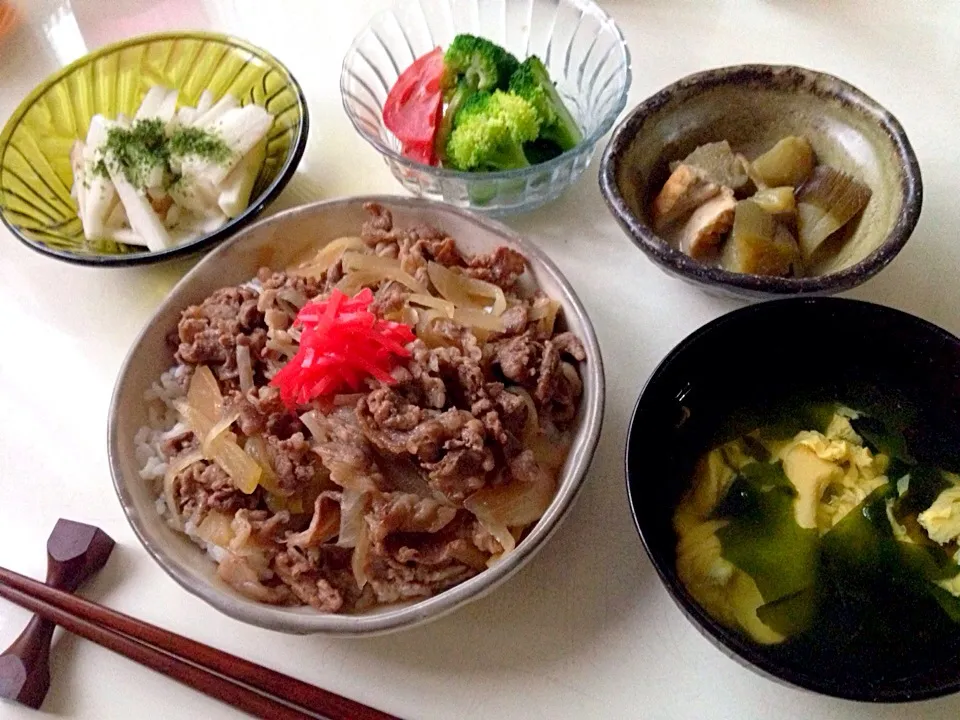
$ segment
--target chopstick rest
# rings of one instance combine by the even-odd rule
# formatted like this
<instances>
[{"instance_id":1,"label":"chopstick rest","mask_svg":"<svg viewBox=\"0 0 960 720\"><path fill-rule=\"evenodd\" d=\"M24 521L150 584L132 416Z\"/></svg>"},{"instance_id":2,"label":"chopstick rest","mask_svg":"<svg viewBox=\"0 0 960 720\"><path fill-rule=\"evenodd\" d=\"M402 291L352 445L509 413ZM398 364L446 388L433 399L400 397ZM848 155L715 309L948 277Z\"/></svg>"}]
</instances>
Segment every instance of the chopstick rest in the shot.
<instances>
[{"instance_id":1,"label":"chopstick rest","mask_svg":"<svg viewBox=\"0 0 960 720\"><path fill-rule=\"evenodd\" d=\"M49 662L50 647L55 624L34 614L24 630L5 652L0 653L0 697L16 701L33 708L39 708L48 692L50 683ZM49 586L72 593L105 565L115 545L114 541L97 527L61 518L57 522L48 539L47 546L48 563L45 583Z\"/></svg>"}]
</instances>

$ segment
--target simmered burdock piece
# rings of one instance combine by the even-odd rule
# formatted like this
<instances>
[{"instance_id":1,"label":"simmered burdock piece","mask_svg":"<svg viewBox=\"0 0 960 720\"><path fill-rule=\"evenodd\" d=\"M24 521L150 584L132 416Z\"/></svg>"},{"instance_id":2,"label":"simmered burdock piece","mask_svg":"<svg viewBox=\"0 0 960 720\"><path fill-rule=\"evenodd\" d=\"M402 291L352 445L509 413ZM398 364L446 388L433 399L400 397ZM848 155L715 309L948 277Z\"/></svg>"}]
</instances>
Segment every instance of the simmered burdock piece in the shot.
<instances>
[{"instance_id":1,"label":"simmered burdock piece","mask_svg":"<svg viewBox=\"0 0 960 720\"><path fill-rule=\"evenodd\" d=\"M694 258L703 258L718 247L732 227L737 203L732 190L724 187L720 194L710 199L695 210L680 231L679 247L682 252Z\"/></svg>"},{"instance_id":2,"label":"simmered burdock piece","mask_svg":"<svg viewBox=\"0 0 960 720\"><path fill-rule=\"evenodd\" d=\"M732 233L724 248L721 260L722 268L733 272L763 275L786 276L800 266L800 255L797 243L786 228L751 200L737 202Z\"/></svg>"},{"instance_id":3,"label":"simmered burdock piece","mask_svg":"<svg viewBox=\"0 0 960 720\"><path fill-rule=\"evenodd\" d=\"M701 173L691 166L681 163L672 173L653 202L652 209L654 229L658 232L662 232L683 221L698 207L718 194L722 188L716 184L704 179Z\"/></svg>"}]
</instances>

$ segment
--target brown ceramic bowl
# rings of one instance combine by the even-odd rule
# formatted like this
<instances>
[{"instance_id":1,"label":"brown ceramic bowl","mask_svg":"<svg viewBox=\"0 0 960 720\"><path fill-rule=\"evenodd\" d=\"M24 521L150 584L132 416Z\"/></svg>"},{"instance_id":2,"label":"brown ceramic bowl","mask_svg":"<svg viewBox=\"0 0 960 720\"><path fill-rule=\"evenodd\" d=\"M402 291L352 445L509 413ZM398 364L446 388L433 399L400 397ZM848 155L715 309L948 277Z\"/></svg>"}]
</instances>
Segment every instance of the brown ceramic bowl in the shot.
<instances>
[{"instance_id":1,"label":"brown ceramic bowl","mask_svg":"<svg viewBox=\"0 0 960 720\"><path fill-rule=\"evenodd\" d=\"M745 65L709 70L683 78L636 106L616 129L604 153L600 170L601 193L622 229L646 255L668 273L709 290L755 299L804 294L826 295L848 290L866 281L891 262L909 238L919 218L922 202L922 184L919 163L900 123L886 109L852 85L830 75L792 66ZM650 203L669 175L669 162L681 159L699 145L724 139L749 158L756 157L786 135L803 135L811 142L819 161L855 175L869 186L874 194L839 251L812 268L807 277L785 278L734 273L698 262L676 249L655 233L649 218Z\"/></svg>"}]
</instances>

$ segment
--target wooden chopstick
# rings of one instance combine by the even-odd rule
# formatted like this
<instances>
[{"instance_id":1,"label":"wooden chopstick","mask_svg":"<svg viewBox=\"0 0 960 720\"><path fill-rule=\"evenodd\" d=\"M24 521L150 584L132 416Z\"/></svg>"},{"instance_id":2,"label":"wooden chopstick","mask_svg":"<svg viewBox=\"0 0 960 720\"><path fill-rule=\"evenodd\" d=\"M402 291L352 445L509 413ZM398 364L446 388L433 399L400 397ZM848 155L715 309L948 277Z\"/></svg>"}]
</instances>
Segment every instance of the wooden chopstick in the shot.
<instances>
[{"instance_id":1,"label":"wooden chopstick","mask_svg":"<svg viewBox=\"0 0 960 720\"><path fill-rule=\"evenodd\" d=\"M73 633L114 651L212 697L257 717L287 720L316 720L316 715L308 714L225 679L215 674L118 633L97 625L11 587L0 584L0 596L48 619Z\"/></svg>"},{"instance_id":2,"label":"wooden chopstick","mask_svg":"<svg viewBox=\"0 0 960 720\"><path fill-rule=\"evenodd\" d=\"M326 720L398 720L395 717L270 669L57 589L7 569L0 567L0 596L53 621L70 632L88 639L215 698L256 716L280 720L302 720L320 717Z\"/></svg>"}]
</instances>

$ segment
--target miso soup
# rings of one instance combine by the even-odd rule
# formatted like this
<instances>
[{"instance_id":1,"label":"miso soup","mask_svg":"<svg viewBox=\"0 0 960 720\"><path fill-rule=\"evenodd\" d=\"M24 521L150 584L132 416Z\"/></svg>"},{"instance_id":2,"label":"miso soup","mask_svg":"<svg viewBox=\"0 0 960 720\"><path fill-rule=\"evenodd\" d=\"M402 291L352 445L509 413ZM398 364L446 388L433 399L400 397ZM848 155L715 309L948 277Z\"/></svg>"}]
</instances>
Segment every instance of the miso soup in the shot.
<instances>
[{"instance_id":1,"label":"miso soup","mask_svg":"<svg viewBox=\"0 0 960 720\"><path fill-rule=\"evenodd\" d=\"M949 661L960 645L960 476L914 455L909 426L836 403L808 405L711 448L696 462L691 485L674 513L677 574L689 593L712 617L802 670L804 666L883 679Z\"/></svg>"}]
</instances>

